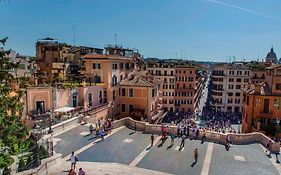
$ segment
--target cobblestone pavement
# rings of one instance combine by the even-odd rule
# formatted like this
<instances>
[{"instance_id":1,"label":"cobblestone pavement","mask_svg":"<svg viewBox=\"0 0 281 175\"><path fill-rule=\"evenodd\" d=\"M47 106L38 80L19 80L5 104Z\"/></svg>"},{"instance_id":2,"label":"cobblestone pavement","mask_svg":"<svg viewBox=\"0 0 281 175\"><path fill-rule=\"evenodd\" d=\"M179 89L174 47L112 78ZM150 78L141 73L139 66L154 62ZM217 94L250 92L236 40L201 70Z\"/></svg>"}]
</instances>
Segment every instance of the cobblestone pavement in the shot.
<instances>
[{"instance_id":1,"label":"cobblestone pavement","mask_svg":"<svg viewBox=\"0 0 281 175\"><path fill-rule=\"evenodd\" d=\"M127 128L122 128L117 132L101 141L94 144L80 153L78 155L79 162L81 166L85 163L94 162L98 162L117 163L125 165L129 167L137 167L171 174L212 175L234 175L247 174L251 175L255 174L270 175L276 175L280 174L271 161L266 155L262 148L259 144L241 145L233 145L229 151L226 151L223 145L205 142L201 145L201 141L186 139L184 149L180 150L179 151L180 139L175 139L174 145L170 147L170 137L161 146L158 136L155 136L156 142L153 147L150 148L150 134L145 134L141 132L134 132ZM81 134L87 130L87 126L79 126L57 137L61 139L57 145L57 152L61 150L67 155L76 149L92 142L87 139ZM193 164L194 160L193 151L197 147L199 151L199 155L197 163ZM280 164L277 164L277 168L281 166ZM69 165L69 161L64 163ZM275 160L275 156L271 159Z\"/></svg>"}]
</instances>

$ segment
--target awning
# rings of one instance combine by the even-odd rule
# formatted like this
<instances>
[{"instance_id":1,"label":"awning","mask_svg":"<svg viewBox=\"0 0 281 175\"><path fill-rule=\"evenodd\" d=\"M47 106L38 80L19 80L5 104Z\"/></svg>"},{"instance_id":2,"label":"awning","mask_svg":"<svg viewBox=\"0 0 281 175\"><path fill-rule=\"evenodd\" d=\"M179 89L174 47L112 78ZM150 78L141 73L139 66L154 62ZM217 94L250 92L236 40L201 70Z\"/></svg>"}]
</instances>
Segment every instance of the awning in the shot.
<instances>
[{"instance_id":1,"label":"awning","mask_svg":"<svg viewBox=\"0 0 281 175\"><path fill-rule=\"evenodd\" d=\"M63 113L69 112L75 109L76 108L70 107L61 107L63 108L59 108L55 110L54 111L54 112L58 112Z\"/></svg>"}]
</instances>

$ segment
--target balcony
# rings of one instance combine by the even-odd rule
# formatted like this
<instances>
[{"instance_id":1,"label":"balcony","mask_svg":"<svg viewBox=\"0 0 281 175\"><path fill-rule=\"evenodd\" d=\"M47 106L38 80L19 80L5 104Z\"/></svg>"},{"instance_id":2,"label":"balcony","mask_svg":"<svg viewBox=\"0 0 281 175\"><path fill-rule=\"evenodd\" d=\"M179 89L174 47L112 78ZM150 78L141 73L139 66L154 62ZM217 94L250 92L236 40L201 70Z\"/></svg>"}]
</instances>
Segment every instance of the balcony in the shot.
<instances>
[{"instance_id":1,"label":"balcony","mask_svg":"<svg viewBox=\"0 0 281 175\"><path fill-rule=\"evenodd\" d=\"M263 109L261 109L260 112L260 114L267 115L272 115L273 114L273 110L270 110L266 111Z\"/></svg>"}]
</instances>

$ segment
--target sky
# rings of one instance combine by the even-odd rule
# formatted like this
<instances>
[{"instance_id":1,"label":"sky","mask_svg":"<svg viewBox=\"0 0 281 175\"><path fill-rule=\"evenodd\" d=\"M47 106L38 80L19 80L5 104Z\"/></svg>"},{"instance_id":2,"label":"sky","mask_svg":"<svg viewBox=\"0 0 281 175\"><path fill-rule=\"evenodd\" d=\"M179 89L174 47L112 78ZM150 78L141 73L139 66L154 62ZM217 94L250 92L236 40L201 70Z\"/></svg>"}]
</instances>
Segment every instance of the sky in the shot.
<instances>
[{"instance_id":1,"label":"sky","mask_svg":"<svg viewBox=\"0 0 281 175\"><path fill-rule=\"evenodd\" d=\"M5 48L10 48L24 55L35 55L35 44L38 39L48 37L56 38L61 42L78 45L83 45L102 48L109 44L114 44L116 35L116 43L125 47L136 48L146 57L169 58L179 58L206 61L228 61L235 56L235 61L264 59L273 44L277 57L281 58L281 0L275 0L4 0L0 1L0 37L8 36L9 40Z\"/></svg>"}]
</instances>

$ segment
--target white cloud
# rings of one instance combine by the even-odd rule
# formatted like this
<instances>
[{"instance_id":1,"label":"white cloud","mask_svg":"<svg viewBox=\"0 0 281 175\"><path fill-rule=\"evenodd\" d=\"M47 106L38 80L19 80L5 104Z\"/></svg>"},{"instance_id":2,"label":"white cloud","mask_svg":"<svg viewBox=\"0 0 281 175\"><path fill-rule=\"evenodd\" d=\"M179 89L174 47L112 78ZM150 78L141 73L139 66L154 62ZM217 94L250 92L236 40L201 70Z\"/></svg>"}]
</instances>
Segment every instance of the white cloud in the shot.
<instances>
[{"instance_id":1,"label":"white cloud","mask_svg":"<svg viewBox=\"0 0 281 175\"><path fill-rule=\"evenodd\" d=\"M223 2L218 0L205 0L207 1L211 3L212 3L228 7L236 9L242 11L258 16L260 16L271 19L280 21L280 19L276 17L260 12L256 11L243 7L228 3Z\"/></svg>"}]
</instances>

